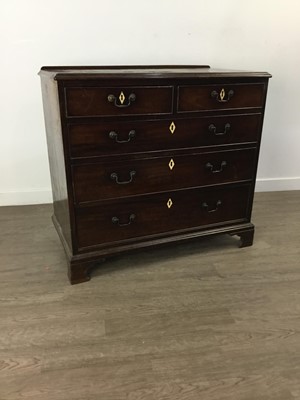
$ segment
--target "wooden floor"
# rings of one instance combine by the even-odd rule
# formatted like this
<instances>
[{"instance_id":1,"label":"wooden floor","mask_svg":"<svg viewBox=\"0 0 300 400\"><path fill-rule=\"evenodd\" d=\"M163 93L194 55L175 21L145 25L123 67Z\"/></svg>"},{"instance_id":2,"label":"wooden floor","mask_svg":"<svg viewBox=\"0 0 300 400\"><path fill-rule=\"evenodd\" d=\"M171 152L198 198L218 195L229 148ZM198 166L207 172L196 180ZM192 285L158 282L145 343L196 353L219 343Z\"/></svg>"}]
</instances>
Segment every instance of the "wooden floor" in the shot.
<instances>
[{"instance_id":1,"label":"wooden floor","mask_svg":"<svg viewBox=\"0 0 300 400\"><path fill-rule=\"evenodd\" d=\"M67 280L64 253L50 219L51 205L0 208L0 300L0 400L124 400L279 400L300 399L300 192L256 193L253 218L256 228L254 247L239 249L237 238L228 236L210 238L187 244L151 251L145 251L112 259L94 271L91 282L70 286Z\"/></svg>"}]
</instances>

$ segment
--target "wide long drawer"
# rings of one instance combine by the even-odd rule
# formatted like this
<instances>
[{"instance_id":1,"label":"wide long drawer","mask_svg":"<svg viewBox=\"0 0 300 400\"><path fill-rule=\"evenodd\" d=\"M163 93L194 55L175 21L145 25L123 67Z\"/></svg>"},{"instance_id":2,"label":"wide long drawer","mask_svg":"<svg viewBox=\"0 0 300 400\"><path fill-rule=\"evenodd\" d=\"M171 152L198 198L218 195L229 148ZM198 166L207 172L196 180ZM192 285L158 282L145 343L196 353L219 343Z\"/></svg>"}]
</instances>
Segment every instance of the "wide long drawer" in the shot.
<instances>
[{"instance_id":1,"label":"wide long drawer","mask_svg":"<svg viewBox=\"0 0 300 400\"><path fill-rule=\"evenodd\" d=\"M264 98L265 88L264 84L219 84L217 85L206 85L184 86L179 86L178 99L178 112L196 112L203 111L220 110L252 108L262 108L264 104Z\"/></svg>"},{"instance_id":2,"label":"wide long drawer","mask_svg":"<svg viewBox=\"0 0 300 400\"><path fill-rule=\"evenodd\" d=\"M69 117L86 117L113 116L136 115L159 114L168 114L172 113L173 103L173 86L140 86L138 87L91 87L69 88L65 88L66 114Z\"/></svg>"},{"instance_id":3,"label":"wide long drawer","mask_svg":"<svg viewBox=\"0 0 300 400\"><path fill-rule=\"evenodd\" d=\"M249 180L254 176L254 169L256 157L256 148L186 155L170 157L159 157L125 161L115 161L72 166L75 198L77 204L94 201L151 193L167 191L177 189L235 182Z\"/></svg>"},{"instance_id":4,"label":"wide long drawer","mask_svg":"<svg viewBox=\"0 0 300 400\"><path fill-rule=\"evenodd\" d=\"M222 225L235 222L235 223L247 221L248 201L251 188L250 184L233 187L221 187L217 189L192 189L111 201L103 203L98 207L88 207L77 209L76 214L77 237L78 247L82 249L88 247L129 240L135 238L144 238L150 235L169 233L176 231L194 229L200 229L218 224Z\"/></svg>"},{"instance_id":5,"label":"wide long drawer","mask_svg":"<svg viewBox=\"0 0 300 400\"><path fill-rule=\"evenodd\" d=\"M212 146L228 144L236 144L250 142L257 142L261 124L261 114L215 116L196 118L136 121L113 121L98 123L87 123L83 124L69 123L68 130L71 158L92 157L104 155L115 155L119 154L157 151L167 149L188 148L192 148L204 146Z\"/></svg>"}]
</instances>

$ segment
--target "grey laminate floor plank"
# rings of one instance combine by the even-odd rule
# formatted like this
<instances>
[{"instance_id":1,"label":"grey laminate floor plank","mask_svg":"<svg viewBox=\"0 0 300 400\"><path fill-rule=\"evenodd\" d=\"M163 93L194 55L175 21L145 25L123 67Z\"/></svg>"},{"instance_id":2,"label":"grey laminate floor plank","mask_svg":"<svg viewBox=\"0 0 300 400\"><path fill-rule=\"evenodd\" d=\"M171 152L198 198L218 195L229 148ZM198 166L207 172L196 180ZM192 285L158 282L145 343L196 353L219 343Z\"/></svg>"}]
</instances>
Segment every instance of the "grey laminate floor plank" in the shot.
<instances>
[{"instance_id":1,"label":"grey laminate floor plank","mask_svg":"<svg viewBox=\"0 0 300 400\"><path fill-rule=\"evenodd\" d=\"M253 217L256 228L254 247L238 249L238 241L235 237L223 236L112 258L95 270L91 282L70 287L66 277L65 256L50 219L51 205L0 208L0 400L190 400L292 400L300 397L300 192L256 193Z\"/></svg>"}]
</instances>

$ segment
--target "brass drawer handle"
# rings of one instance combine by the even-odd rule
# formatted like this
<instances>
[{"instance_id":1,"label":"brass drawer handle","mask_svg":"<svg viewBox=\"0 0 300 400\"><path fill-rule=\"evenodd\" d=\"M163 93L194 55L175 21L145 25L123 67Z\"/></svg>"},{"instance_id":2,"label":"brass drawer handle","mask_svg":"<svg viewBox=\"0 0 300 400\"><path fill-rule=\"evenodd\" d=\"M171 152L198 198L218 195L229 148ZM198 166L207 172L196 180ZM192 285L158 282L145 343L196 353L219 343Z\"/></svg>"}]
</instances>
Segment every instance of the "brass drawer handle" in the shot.
<instances>
[{"instance_id":1,"label":"brass drawer handle","mask_svg":"<svg viewBox=\"0 0 300 400\"><path fill-rule=\"evenodd\" d=\"M110 139L115 140L116 143L127 143L131 141L135 136L136 135L136 131L134 130L130 130L128 134L128 139L126 140L119 140L118 138L118 134L114 131L109 132L109 137Z\"/></svg>"},{"instance_id":2,"label":"brass drawer handle","mask_svg":"<svg viewBox=\"0 0 300 400\"><path fill-rule=\"evenodd\" d=\"M128 98L128 102L124 104L126 98L123 92L121 92L118 98L112 94L109 94L107 98L108 102L113 103L115 104L113 105L119 108L125 108L130 106L136 99L136 95L133 93L130 94ZM119 103L118 101L119 99Z\"/></svg>"},{"instance_id":3,"label":"brass drawer handle","mask_svg":"<svg viewBox=\"0 0 300 400\"><path fill-rule=\"evenodd\" d=\"M224 131L222 132L217 132L217 129L215 125L214 124L210 124L208 128L210 132L214 134L216 136L220 136L224 135L228 133L231 127L232 126L228 123L226 123L224 127Z\"/></svg>"},{"instance_id":4,"label":"brass drawer handle","mask_svg":"<svg viewBox=\"0 0 300 400\"><path fill-rule=\"evenodd\" d=\"M216 204L215 208L209 208L209 205L205 202L202 203L202 207L209 213L216 212L222 204L222 201L220 200L219 199L216 203Z\"/></svg>"},{"instance_id":5,"label":"brass drawer handle","mask_svg":"<svg viewBox=\"0 0 300 400\"><path fill-rule=\"evenodd\" d=\"M229 101L233 96L234 95L234 91L233 90L229 90L226 99L225 97L226 95L224 87L219 93L216 91L215 90L211 92L211 97L215 99L220 103L224 103Z\"/></svg>"},{"instance_id":6,"label":"brass drawer handle","mask_svg":"<svg viewBox=\"0 0 300 400\"><path fill-rule=\"evenodd\" d=\"M130 171L130 179L127 181L119 181L119 178L117 173L115 172L111 173L110 178L116 182L116 183L120 185L127 184L131 183L132 182L135 175L136 175L136 171L132 170L134 171Z\"/></svg>"},{"instance_id":7,"label":"brass drawer handle","mask_svg":"<svg viewBox=\"0 0 300 400\"><path fill-rule=\"evenodd\" d=\"M220 165L220 168L218 169L214 169L214 165L208 162L205 166L206 168L210 170L210 172L214 173L218 173L222 172L225 167L227 166L227 162L226 161L222 161Z\"/></svg>"},{"instance_id":8,"label":"brass drawer handle","mask_svg":"<svg viewBox=\"0 0 300 400\"><path fill-rule=\"evenodd\" d=\"M129 219L127 223L120 223L120 222L119 218L115 216L113 217L112 218L112 222L113 224L117 224L120 227L128 226L129 225L134 221L136 217L135 214L131 214L129 217Z\"/></svg>"}]
</instances>

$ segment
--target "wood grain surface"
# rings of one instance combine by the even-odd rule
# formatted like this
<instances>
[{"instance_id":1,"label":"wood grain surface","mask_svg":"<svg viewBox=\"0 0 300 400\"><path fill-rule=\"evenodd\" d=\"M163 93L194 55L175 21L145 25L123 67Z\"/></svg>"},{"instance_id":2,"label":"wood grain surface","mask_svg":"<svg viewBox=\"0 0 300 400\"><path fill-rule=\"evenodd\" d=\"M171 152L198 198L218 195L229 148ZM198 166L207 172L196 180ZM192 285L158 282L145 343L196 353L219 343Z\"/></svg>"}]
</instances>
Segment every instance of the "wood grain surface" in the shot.
<instances>
[{"instance_id":1,"label":"wood grain surface","mask_svg":"<svg viewBox=\"0 0 300 400\"><path fill-rule=\"evenodd\" d=\"M256 239L252 247L238 249L238 238L223 235L189 243L114 257L93 271L93 279L88 283L70 286L65 274L65 255L51 221L52 206L46 205L0 208L0 300L0 400L237 400L287 400L300 399L300 192L257 193L255 197L253 219L256 226Z\"/></svg>"}]
</instances>

